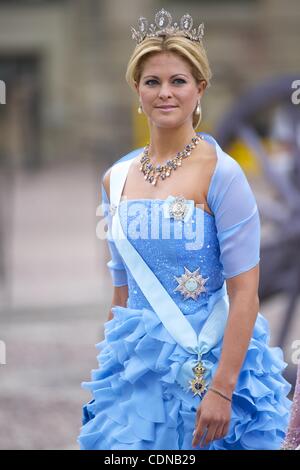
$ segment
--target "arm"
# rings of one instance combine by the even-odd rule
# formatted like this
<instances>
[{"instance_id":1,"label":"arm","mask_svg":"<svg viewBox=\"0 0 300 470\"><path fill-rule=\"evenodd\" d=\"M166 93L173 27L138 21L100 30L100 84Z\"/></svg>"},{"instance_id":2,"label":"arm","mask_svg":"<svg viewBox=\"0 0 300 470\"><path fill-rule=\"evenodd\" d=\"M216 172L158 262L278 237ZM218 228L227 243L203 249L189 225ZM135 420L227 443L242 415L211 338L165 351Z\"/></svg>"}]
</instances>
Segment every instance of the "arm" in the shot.
<instances>
[{"instance_id":1,"label":"arm","mask_svg":"<svg viewBox=\"0 0 300 470\"><path fill-rule=\"evenodd\" d=\"M248 271L227 280L227 288L229 300L229 312L227 324L224 334L222 351L218 367L210 387L222 393L228 400L209 390L203 399L200 406L197 411L197 418L198 422L195 435L193 442L193 446L197 445L202 439L207 427L208 431L204 443L206 445L213 440L225 437L228 432L231 414L231 405L230 401L244 360L247 352L252 333L259 309L258 287L259 275L259 264Z\"/></svg>"},{"instance_id":2,"label":"arm","mask_svg":"<svg viewBox=\"0 0 300 470\"><path fill-rule=\"evenodd\" d=\"M222 352L217 371L212 382L212 386L222 392L226 395L231 397L235 387L249 344L259 309L258 287L259 279L259 264L248 271L227 280L227 288L230 306L227 324L224 335Z\"/></svg>"},{"instance_id":3,"label":"arm","mask_svg":"<svg viewBox=\"0 0 300 470\"><path fill-rule=\"evenodd\" d=\"M227 323L224 333L221 355L216 372L212 381L211 387L222 395L210 390L204 397L197 411L197 421L193 446L201 441L207 429L207 433L203 443L207 444L213 440L222 438L226 436L230 424L232 395L248 348L259 309L258 289L259 275L260 245L260 224L259 215L255 199L246 177L238 163L226 154L222 152L208 195L208 203L214 214L220 248L220 258L223 268L223 275L226 281L229 303L229 310Z\"/></svg>"},{"instance_id":4,"label":"arm","mask_svg":"<svg viewBox=\"0 0 300 470\"><path fill-rule=\"evenodd\" d=\"M112 320L113 316L111 309L114 305L126 306L128 295L127 275L125 267L116 247L111 235L111 226L112 220L109 212L110 182L110 170L104 176L102 186L102 202L103 212L108 225L107 237L107 241L111 257L110 261L107 264L112 278L112 282L114 287L113 296L109 313L108 320Z\"/></svg>"},{"instance_id":5,"label":"arm","mask_svg":"<svg viewBox=\"0 0 300 470\"><path fill-rule=\"evenodd\" d=\"M113 298L112 301L108 317L108 320L111 320L113 318L113 314L111 310L112 307L116 305L126 307L126 305L128 297L128 285L118 287L114 286Z\"/></svg>"}]
</instances>

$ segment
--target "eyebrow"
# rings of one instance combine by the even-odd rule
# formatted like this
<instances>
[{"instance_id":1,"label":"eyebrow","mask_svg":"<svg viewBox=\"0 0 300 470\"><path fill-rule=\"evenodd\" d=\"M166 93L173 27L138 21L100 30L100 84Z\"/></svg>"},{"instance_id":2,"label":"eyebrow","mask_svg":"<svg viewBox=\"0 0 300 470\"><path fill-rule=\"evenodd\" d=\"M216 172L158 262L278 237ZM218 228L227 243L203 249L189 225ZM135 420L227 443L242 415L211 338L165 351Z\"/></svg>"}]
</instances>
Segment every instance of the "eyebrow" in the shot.
<instances>
[{"instance_id":1,"label":"eyebrow","mask_svg":"<svg viewBox=\"0 0 300 470\"><path fill-rule=\"evenodd\" d=\"M184 74L179 73L179 74L172 75L170 78L172 78L176 76L181 75L187 78L189 78ZM144 79L148 77L151 77L159 79L159 77L154 75L148 75L144 77Z\"/></svg>"}]
</instances>

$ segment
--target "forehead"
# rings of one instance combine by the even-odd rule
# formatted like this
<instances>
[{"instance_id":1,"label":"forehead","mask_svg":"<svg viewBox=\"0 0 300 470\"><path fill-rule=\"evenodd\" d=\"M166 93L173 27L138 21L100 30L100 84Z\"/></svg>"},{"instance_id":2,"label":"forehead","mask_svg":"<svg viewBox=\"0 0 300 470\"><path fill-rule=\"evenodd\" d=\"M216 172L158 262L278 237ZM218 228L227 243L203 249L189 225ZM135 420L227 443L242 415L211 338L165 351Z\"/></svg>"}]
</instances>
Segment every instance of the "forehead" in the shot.
<instances>
[{"instance_id":1,"label":"forehead","mask_svg":"<svg viewBox=\"0 0 300 470\"><path fill-rule=\"evenodd\" d=\"M162 52L151 56L146 59L144 64L143 71L143 75L149 74L153 73L153 74L157 75L170 72L174 73L180 73L191 74L191 69L187 61L180 57L178 54L170 52Z\"/></svg>"}]
</instances>

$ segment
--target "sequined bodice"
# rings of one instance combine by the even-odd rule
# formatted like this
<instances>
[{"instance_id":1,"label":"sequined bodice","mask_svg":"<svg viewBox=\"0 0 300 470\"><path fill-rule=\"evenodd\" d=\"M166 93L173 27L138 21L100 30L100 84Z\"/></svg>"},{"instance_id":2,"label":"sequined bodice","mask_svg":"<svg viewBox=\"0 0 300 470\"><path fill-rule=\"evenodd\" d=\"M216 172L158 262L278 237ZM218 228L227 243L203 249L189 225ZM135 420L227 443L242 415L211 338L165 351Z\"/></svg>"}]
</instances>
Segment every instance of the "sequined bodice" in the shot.
<instances>
[{"instance_id":1,"label":"sequined bodice","mask_svg":"<svg viewBox=\"0 0 300 470\"><path fill-rule=\"evenodd\" d=\"M198 311L200 306L207 303L209 296L222 286L224 279L222 273L222 265L219 260L220 252L214 216L194 205L194 201L189 200L187 206L188 211L183 221L169 215L169 204L167 200L157 199L132 199L130 200L121 200L119 207L119 215L122 228L128 239L153 272L184 314L190 314ZM127 267L126 266L128 282L128 299L127 306L133 308L151 308ZM189 292L192 292L199 280L203 279L203 287L201 292L193 299L190 294L184 295L183 290L179 290L180 281L185 273L185 267L190 273L194 273L185 285Z\"/></svg>"}]
</instances>

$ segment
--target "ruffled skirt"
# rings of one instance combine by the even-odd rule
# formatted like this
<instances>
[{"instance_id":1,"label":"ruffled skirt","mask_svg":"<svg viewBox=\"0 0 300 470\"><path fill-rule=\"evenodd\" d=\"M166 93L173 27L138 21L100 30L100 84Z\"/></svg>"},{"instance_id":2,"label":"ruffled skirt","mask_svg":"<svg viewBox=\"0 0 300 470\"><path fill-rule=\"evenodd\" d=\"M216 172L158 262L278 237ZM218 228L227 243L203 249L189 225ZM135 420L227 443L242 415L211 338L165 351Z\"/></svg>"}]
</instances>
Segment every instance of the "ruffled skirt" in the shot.
<instances>
[{"instance_id":1,"label":"ruffled skirt","mask_svg":"<svg viewBox=\"0 0 300 470\"><path fill-rule=\"evenodd\" d=\"M232 399L232 411L229 431L226 437L212 442L205 447L192 448L192 436L195 426L196 411L201 401L199 396L194 397L192 392L182 388L176 380L177 373L184 362L192 356L174 341L157 316L152 310L116 306L111 309L115 318L105 323L105 340L95 345L100 352L97 357L100 368L91 371L91 382L82 382L82 387L91 391L92 397L91 401L83 406L82 426L77 441L82 450L216 450L278 450L284 438L288 424L291 402L287 397L291 387L281 374L286 366L281 349L269 347L269 329L267 320L259 313L248 349ZM212 374L216 370L221 353L222 341L206 355L214 364ZM186 316L197 332L202 323L194 315Z\"/></svg>"}]
</instances>

